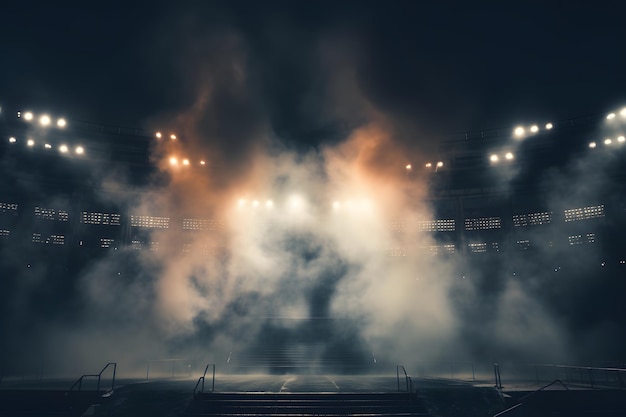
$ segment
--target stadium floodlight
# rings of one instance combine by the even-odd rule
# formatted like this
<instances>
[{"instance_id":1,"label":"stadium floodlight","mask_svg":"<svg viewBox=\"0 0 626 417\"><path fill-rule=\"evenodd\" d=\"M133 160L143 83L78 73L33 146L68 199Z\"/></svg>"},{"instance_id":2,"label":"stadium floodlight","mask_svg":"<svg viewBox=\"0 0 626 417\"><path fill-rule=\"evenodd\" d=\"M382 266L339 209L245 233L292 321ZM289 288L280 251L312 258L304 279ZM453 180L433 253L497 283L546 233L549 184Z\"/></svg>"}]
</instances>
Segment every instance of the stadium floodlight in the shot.
<instances>
[{"instance_id":1,"label":"stadium floodlight","mask_svg":"<svg viewBox=\"0 0 626 417\"><path fill-rule=\"evenodd\" d=\"M272 200L267 200L265 204L265 205L267 209L272 209L274 206L274 204Z\"/></svg>"},{"instance_id":2,"label":"stadium floodlight","mask_svg":"<svg viewBox=\"0 0 626 417\"><path fill-rule=\"evenodd\" d=\"M75 153L79 155L85 154L84 153L84 148L81 146L77 146L75 149Z\"/></svg>"},{"instance_id":3,"label":"stadium floodlight","mask_svg":"<svg viewBox=\"0 0 626 417\"><path fill-rule=\"evenodd\" d=\"M607 120L611 120L615 118L616 117L615 113L609 113L606 117Z\"/></svg>"},{"instance_id":4,"label":"stadium floodlight","mask_svg":"<svg viewBox=\"0 0 626 417\"><path fill-rule=\"evenodd\" d=\"M33 120L34 116L32 112L29 111L24 113L24 119L28 121L29 121Z\"/></svg>"},{"instance_id":5,"label":"stadium floodlight","mask_svg":"<svg viewBox=\"0 0 626 417\"><path fill-rule=\"evenodd\" d=\"M498 162L499 160L499 159L498 155L494 154L493 154L491 155L490 156L490 161L494 163Z\"/></svg>"},{"instance_id":6,"label":"stadium floodlight","mask_svg":"<svg viewBox=\"0 0 626 417\"><path fill-rule=\"evenodd\" d=\"M596 142L590 142L589 144L589 148L596 148L597 145Z\"/></svg>"},{"instance_id":7,"label":"stadium floodlight","mask_svg":"<svg viewBox=\"0 0 626 417\"><path fill-rule=\"evenodd\" d=\"M519 126L514 129L514 135L517 137L523 137L524 133L525 135L525 130L523 127Z\"/></svg>"},{"instance_id":8,"label":"stadium floodlight","mask_svg":"<svg viewBox=\"0 0 626 417\"><path fill-rule=\"evenodd\" d=\"M182 163L184 164L182 165L188 166L190 163L188 159L183 159Z\"/></svg>"},{"instance_id":9,"label":"stadium floodlight","mask_svg":"<svg viewBox=\"0 0 626 417\"><path fill-rule=\"evenodd\" d=\"M624 108L622 108L619 113L621 113L619 114L623 117L626 117L626 107Z\"/></svg>"},{"instance_id":10,"label":"stadium floodlight","mask_svg":"<svg viewBox=\"0 0 626 417\"><path fill-rule=\"evenodd\" d=\"M35 145L35 141L32 139L28 139L27 142L27 146L32 147Z\"/></svg>"},{"instance_id":11,"label":"stadium floodlight","mask_svg":"<svg viewBox=\"0 0 626 417\"><path fill-rule=\"evenodd\" d=\"M50 124L51 120L49 116L47 115L42 115L39 120L40 124L43 126L47 126Z\"/></svg>"},{"instance_id":12,"label":"stadium floodlight","mask_svg":"<svg viewBox=\"0 0 626 417\"><path fill-rule=\"evenodd\" d=\"M549 130L550 130L554 127L552 123L547 123L545 126L546 129Z\"/></svg>"},{"instance_id":13,"label":"stadium floodlight","mask_svg":"<svg viewBox=\"0 0 626 417\"><path fill-rule=\"evenodd\" d=\"M65 119L64 118L61 118L57 119L57 127L62 128L66 127L67 123Z\"/></svg>"},{"instance_id":14,"label":"stadium floodlight","mask_svg":"<svg viewBox=\"0 0 626 417\"><path fill-rule=\"evenodd\" d=\"M625 136L621 135L623 136L619 136L617 139L618 142L620 143L624 143L626 139Z\"/></svg>"},{"instance_id":15,"label":"stadium floodlight","mask_svg":"<svg viewBox=\"0 0 626 417\"><path fill-rule=\"evenodd\" d=\"M174 166L178 164L178 161L176 157L170 157L169 159L170 165Z\"/></svg>"},{"instance_id":16,"label":"stadium floodlight","mask_svg":"<svg viewBox=\"0 0 626 417\"><path fill-rule=\"evenodd\" d=\"M427 168L431 168L432 167L432 163L429 162L425 164L426 169Z\"/></svg>"},{"instance_id":17,"label":"stadium floodlight","mask_svg":"<svg viewBox=\"0 0 626 417\"><path fill-rule=\"evenodd\" d=\"M177 139L177 136L175 134L171 134L170 137L170 139L175 140Z\"/></svg>"},{"instance_id":18,"label":"stadium floodlight","mask_svg":"<svg viewBox=\"0 0 626 417\"><path fill-rule=\"evenodd\" d=\"M604 141L604 144L607 145L611 145L612 143L612 139L608 138L607 137Z\"/></svg>"},{"instance_id":19,"label":"stadium floodlight","mask_svg":"<svg viewBox=\"0 0 626 417\"><path fill-rule=\"evenodd\" d=\"M16 143L17 141L15 137L10 137L9 140L10 143Z\"/></svg>"},{"instance_id":20,"label":"stadium floodlight","mask_svg":"<svg viewBox=\"0 0 626 417\"><path fill-rule=\"evenodd\" d=\"M159 139L162 138L162 133L160 132L156 132L155 135L155 137Z\"/></svg>"},{"instance_id":21,"label":"stadium floodlight","mask_svg":"<svg viewBox=\"0 0 626 417\"><path fill-rule=\"evenodd\" d=\"M44 146L45 149L52 149L52 145L48 143L45 143Z\"/></svg>"},{"instance_id":22,"label":"stadium floodlight","mask_svg":"<svg viewBox=\"0 0 626 417\"><path fill-rule=\"evenodd\" d=\"M61 146L60 144L59 151L62 153L67 153L68 151L69 150L67 145L63 144Z\"/></svg>"},{"instance_id":23,"label":"stadium floodlight","mask_svg":"<svg viewBox=\"0 0 626 417\"><path fill-rule=\"evenodd\" d=\"M514 158L514 156L512 152L507 152L505 155L505 159L508 160L513 160Z\"/></svg>"},{"instance_id":24,"label":"stadium floodlight","mask_svg":"<svg viewBox=\"0 0 626 417\"><path fill-rule=\"evenodd\" d=\"M532 133L536 133L540 130L539 129L537 125L532 125L534 126L531 126L530 130Z\"/></svg>"}]
</instances>

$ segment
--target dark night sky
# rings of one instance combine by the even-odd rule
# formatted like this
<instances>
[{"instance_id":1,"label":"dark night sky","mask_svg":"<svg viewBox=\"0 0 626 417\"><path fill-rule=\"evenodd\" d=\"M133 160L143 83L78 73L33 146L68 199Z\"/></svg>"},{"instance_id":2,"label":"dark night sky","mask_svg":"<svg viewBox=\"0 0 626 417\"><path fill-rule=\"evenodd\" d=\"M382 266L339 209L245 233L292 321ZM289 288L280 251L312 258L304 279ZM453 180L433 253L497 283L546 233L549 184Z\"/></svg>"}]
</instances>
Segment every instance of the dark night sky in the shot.
<instances>
[{"instance_id":1,"label":"dark night sky","mask_svg":"<svg viewBox=\"0 0 626 417\"><path fill-rule=\"evenodd\" d=\"M165 113L190 107L199 76L220 63L220 48L201 41L221 33L237 33L246 53L246 71L251 81L255 105L267 110L273 128L286 141L324 141L338 121L317 117L334 99L318 91L328 87L329 75L319 67L335 65L320 62L319 41L337 48L339 56L350 56L348 65L355 75L360 93L378 110L422 132L439 133L508 126L535 118L559 119L600 112L622 104L626 83L623 48L626 35L619 2L572 3L568 2L482 2L477 5L451 2L248 2L184 2L179 5L155 3L148 6L83 3L79 6L55 3L10 2L0 8L0 42L2 53L0 76L0 99L5 107L43 109L73 118L125 126L146 126L146 121ZM236 104L228 108L232 114L255 111Z\"/></svg>"}]
</instances>

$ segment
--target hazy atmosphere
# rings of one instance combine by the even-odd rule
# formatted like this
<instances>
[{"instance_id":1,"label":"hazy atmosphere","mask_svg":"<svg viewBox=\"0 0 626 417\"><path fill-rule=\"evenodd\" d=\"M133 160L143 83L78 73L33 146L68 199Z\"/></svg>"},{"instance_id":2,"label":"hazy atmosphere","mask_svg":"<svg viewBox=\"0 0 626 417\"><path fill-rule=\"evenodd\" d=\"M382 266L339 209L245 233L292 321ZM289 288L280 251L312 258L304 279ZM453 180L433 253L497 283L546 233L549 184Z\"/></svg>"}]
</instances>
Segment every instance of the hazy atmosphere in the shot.
<instances>
[{"instance_id":1,"label":"hazy atmosphere","mask_svg":"<svg viewBox=\"0 0 626 417\"><path fill-rule=\"evenodd\" d=\"M135 129L151 136L140 168L115 158L117 144L99 143L109 157L59 163L48 169L65 179L50 189L40 160L27 163L2 148L1 214L18 198L38 206L107 211L134 217L126 233L129 244L70 261L83 240L72 240L66 256L33 248L32 242L0 243L0 363L5 372L81 372L114 361L142 373L148 360L186 359L196 372L212 361L220 371L287 372L293 368L334 372L393 372L397 363L416 370L423 361L584 363L623 360L624 333L624 225L623 148L610 155L568 142L565 120L602 114L589 130L589 141L622 134L625 121L608 124L603 115L626 104L622 46L626 36L613 1L580 8L568 3L504 5L500 2L475 6L413 2L344 2L185 2L179 5L158 2L146 8L126 5L104 9L58 5L0 6L3 67L0 71L0 98L3 124L18 111L49 112L68 118L68 138L83 139L84 133L72 130L72 120ZM480 187L445 183L450 156L461 151L446 145L453 135L497 129L508 132L499 146L516 153L516 165L468 174L464 181L482 181ZM468 231L452 253L444 252L453 242L433 235L435 220L456 220L456 228L468 230L468 219L495 216L503 207L516 213L554 212L550 228L503 229L482 239L490 250L476 255ZM593 223L581 232L591 244L577 252L554 238L578 233L563 217L570 208L599 206L622 220ZM554 148L537 150L512 136L515 125L551 122L563 132ZM444 190L463 188L469 196L498 188L473 209L471 196L462 201L466 220L457 216L461 199ZM548 242L522 252L494 242ZM482 152L486 142L461 141L465 153ZM10 227L31 233L30 217L19 217ZM157 216L149 226L138 226L142 216ZM47 135L33 124L27 135ZM517 192L527 184L542 192Z\"/></svg>"}]
</instances>

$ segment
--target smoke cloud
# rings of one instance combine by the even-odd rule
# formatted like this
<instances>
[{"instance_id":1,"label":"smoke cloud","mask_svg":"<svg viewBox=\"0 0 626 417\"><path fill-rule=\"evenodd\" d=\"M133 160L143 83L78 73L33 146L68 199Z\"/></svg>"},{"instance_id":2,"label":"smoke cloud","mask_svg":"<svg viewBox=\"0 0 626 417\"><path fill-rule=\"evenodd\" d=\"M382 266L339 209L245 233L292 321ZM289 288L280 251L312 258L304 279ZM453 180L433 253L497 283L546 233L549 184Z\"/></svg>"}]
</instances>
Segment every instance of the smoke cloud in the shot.
<instances>
[{"instance_id":1,"label":"smoke cloud","mask_svg":"<svg viewBox=\"0 0 626 417\"><path fill-rule=\"evenodd\" d=\"M179 31L160 46L173 55L175 81L184 99L145 122L151 129L176 132L177 138L155 139L149 151L152 172L146 182L134 186L123 170L101 177L106 170L94 170L95 200L124 211L128 216L157 216L166 220L167 227L129 227L131 245L91 257L74 268L54 265L50 260L37 260L24 271L25 258L12 256L21 249L4 247L1 258L14 278L3 298L3 330L14 337L5 343L5 357L38 358L44 365L70 372L114 360L140 371L152 359L190 358L195 370L212 361L221 370L286 372L319 369L328 372L390 372L398 362L416 370L422 361L579 361L618 354L624 340L612 338L621 323L608 308L598 314L596 304L583 309L590 292L601 292L593 277L606 246L590 246L584 257L572 258L571 248L549 243L570 232L566 226L525 231L523 241L541 242L525 253L510 247L495 255L476 256L461 249L454 255L432 255L441 244L422 226L438 216L429 177L405 165L434 160L433 132L385 103L369 68L372 58L360 47L355 33L336 29L292 39L290 26L278 17L272 33L246 32L224 24L214 31L197 33L199 21L186 14L173 21ZM545 210L555 213L584 204L598 204L614 185L597 157L584 154L538 176L536 185L546 190ZM63 278L67 284L56 283L49 299L36 293L52 277ZM24 194L45 195L30 184L18 186ZM53 313L50 318L34 303L45 301ZM502 181L514 183L520 172L511 170ZM516 230L506 230L498 239L512 241ZM62 206L70 203L48 200L49 205ZM608 283L613 290L621 289L622 284Z\"/></svg>"}]
</instances>

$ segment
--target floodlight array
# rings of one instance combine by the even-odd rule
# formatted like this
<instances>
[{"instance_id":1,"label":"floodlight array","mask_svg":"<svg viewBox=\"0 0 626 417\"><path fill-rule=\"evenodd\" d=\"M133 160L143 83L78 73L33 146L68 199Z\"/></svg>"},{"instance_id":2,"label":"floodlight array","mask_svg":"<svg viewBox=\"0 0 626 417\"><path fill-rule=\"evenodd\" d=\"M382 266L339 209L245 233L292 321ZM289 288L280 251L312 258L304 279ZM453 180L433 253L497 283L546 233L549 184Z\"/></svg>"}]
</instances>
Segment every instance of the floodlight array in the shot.
<instances>
[{"instance_id":1,"label":"floodlight array","mask_svg":"<svg viewBox=\"0 0 626 417\"><path fill-rule=\"evenodd\" d=\"M50 127L55 126L58 128L62 129L67 127L67 121L64 117L60 117L53 119L50 115L46 114L37 115L30 111L17 111L17 118L25 121L30 123L34 122L38 123L41 127Z\"/></svg>"},{"instance_id":2,"label":"floodlight array","mask_svg":"<svg viewBox=\"0 0 626 417\"><path fill-rule=\"evenodd\" d=\"M528 126L518 126L513 129L513 136L518 139L522 139L530 135L534 135L539 133L542 131L551 131L554 127L553 123L547 122L542 126L535 124Z\"/></svg>"},{"instance_id":3,"label":"floodlight array","mask_svg":"<svg viewBox=\"0 0 626 417\"><path fill-rule=\"evenodd\" d=\"M42 147L46 150L51 150L56 148L60 153L64 154L85 155L85 148L81 145L75 145L73 148L69 145L65 143L58 144L53 146L51 143L45 142L39 142L34 139L29 137L24 139L19 139L11 135L8 139L9 144L13 145L17 145L23 142L27 148L31 148Z\"/></svg>"}]
</instances>

